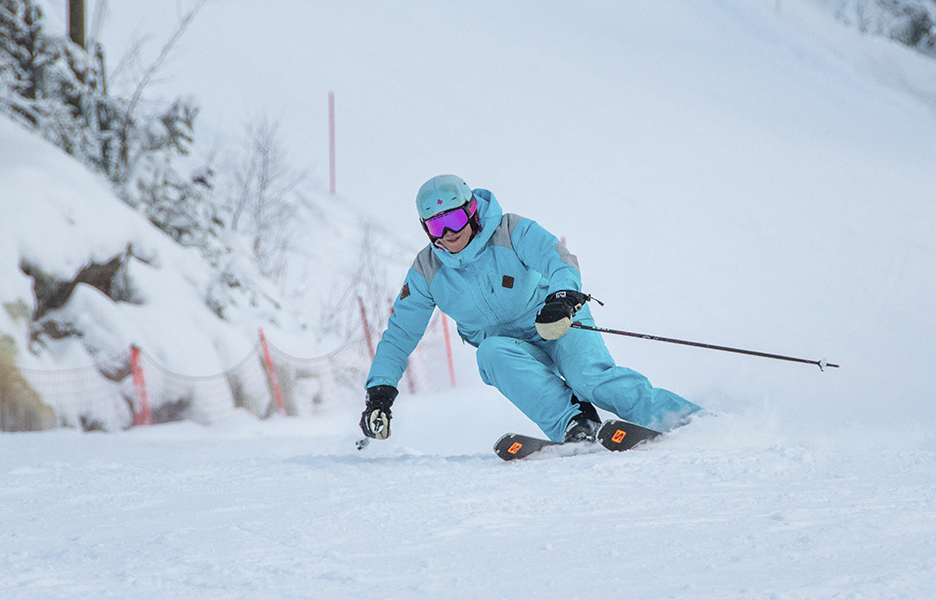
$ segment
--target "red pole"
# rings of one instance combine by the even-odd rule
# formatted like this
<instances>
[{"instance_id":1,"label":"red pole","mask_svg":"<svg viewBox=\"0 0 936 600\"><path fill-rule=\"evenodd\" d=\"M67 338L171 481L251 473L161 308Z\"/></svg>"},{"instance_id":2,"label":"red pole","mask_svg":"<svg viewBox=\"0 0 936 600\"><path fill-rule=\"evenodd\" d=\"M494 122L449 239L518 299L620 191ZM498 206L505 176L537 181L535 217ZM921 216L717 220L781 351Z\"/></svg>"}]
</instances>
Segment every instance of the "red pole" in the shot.
<instances>
[{"instance_id":1,"label":"red pole","mask_svg":"<svg viewBox=\"0 0 936 600\"><path fill-rule=\"evenodd\" d=\"M410 360L408 357L407 362L407 367L404 373L406 377L408 387L410 394L415 394L416 390L415 384L411 373L410 366ZM390 300L390 315L392 316L394 312L392 300Z\"/></svg>"},{"instance_id":2,"label":"red pole","mask_svg":"<svg viewBox=\"0 0 936 600\"><path fill-rule=\"evenodd\" d=\"M329 155L330 161L329 165L330 185L330 194L334 195L336 192L335 144L335 111L334 92L329 91L328 95L329 115Z\"/></svg>"},{"instance_id":3,"label":"red pole","mask_svg":"<svg viewBox=\"0 0 936 600\"><path fill-rule=\"evenodd\" d=\"M445 314L441 312L442 318L443 329L447 355L448 365L450 376L451 386L456 388L456 382L453 357L451 341L447 319Z\"/></svg>"},{"instance_id":4,"label":"red pole","mask_svg":"<svg viewBox=\"0 0 936 600\"><path fill-rule=\"evenodd\" d=\"M371 360L373 361L375 353L368 320L362 298L359 295L358 299L365 336L365 337Z\"/></svg>"},{"instance_id":5,"label":"red pole","mask_svg":"<svg viewBox=\"0 0 936 600\"><path fill-rule=\"evenodd\" d=\"M145 380L142 367L140 363L140 349L135 345L131 345L130 350L132 380L136 396L138 412L134 413L134 426L147 425L152 425L152 418L151 411L149 406Z\"/></svg>"},{"instance_id":6,"label":"red pole","mask_svg":"<svg viewBox=\"0 0 936 600\"><path fill-rule=\"evenodd\" d=\"M262 328L258 328L262 348L265 362L269 375L274 396L279 412L286 417L286 412L282 397L281 391L267 342L264 335Z\"/></svg>"}]
</instances>

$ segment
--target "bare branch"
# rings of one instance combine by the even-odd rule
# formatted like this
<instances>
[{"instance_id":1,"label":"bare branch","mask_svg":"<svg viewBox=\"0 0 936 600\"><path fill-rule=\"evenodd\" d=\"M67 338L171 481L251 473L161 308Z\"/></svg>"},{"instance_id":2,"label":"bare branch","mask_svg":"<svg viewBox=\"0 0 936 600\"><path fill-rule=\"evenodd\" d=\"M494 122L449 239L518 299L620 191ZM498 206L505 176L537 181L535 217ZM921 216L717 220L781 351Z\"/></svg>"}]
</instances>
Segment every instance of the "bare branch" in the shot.
<instances>
[{"instance_id":1,"label":"bare branch","mask_svg":"<svg viewBox=\"0 0 936 600\"><path fill-rule=\"evenodd\" d=\"M120 146L120 152L118 160L118 164L122 167L126 166L129 158L128 138L132 116L144 90L156 74L177 42L179 41L202 7L206 4L207 0L198 0L188 12L182 16L174 33L163 47L159 55L146 71L137 86L126 110L122 129L119 136Z\"/></svg>"}]
</instances>

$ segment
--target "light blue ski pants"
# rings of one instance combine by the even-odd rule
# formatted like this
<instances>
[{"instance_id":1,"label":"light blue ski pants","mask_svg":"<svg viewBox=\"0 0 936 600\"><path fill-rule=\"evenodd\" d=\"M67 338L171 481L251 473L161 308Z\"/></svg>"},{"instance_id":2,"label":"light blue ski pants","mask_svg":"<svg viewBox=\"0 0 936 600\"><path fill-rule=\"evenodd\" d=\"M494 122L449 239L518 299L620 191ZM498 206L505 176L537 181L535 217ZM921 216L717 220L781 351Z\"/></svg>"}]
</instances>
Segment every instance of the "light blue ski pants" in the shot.
<instances>
[{"instance_id":1,"label":"light blue ski pants","mask_svg":"<svg viewBox=\"0 0 936 600\"><path fill-rule=\"evenodd\" d=\"M616 365L599 333L572 328L567 334L556 340L525 341L508 337L488 337L477 347L477 361L482 379L486 384L494 386L526 415L537 424L550 440L562 441L568 421L580 411L570 400L573 393L580 400L587 401L628 421L660 431L666 431L681 424L687 416L702 409L693 403L667 390L653 387L646 377L635 371Z\"/></svg>"}]
</instances>

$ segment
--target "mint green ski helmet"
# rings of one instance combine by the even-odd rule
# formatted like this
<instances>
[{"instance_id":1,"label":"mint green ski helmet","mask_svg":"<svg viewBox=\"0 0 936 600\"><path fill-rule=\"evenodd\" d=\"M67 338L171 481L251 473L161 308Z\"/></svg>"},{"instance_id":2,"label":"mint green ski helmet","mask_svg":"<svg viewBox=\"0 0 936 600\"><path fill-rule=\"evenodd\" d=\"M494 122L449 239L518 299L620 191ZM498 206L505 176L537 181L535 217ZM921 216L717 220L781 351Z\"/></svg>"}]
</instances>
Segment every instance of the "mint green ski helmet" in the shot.
<instances>
[{"instance_id":1,"label":"mint green ski helmet","mask_svg":"<svg viewBox=\"0 0 936 600\"><path fill-rule=\"evenodd\" d=\"M439 213L465 205L472 199L472 190L465 181L454 175L445 174L434 177L422 185L417 194L416 201L417 209L420 220L424 221Z\"/></svg>"}]
</instances>

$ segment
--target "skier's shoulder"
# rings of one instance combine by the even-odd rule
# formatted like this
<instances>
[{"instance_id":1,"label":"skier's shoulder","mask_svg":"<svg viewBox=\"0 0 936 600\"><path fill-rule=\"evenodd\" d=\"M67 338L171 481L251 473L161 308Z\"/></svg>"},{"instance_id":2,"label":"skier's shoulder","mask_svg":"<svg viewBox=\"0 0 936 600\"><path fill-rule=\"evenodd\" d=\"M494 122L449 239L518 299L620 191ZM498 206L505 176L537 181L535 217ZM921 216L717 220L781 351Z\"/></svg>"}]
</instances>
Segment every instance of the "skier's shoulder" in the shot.
<instances>
[{"instance_id":1,"label":"skier's shoulder","mask_svg":"<svg viewBox=\"0 0 936 600\"><path fill-rule=\"evenodd\" d=\"M442 266L442 262L433 250L432 244L427 244L417 255L411 267L412 270L426 279L428 285L435 274Z\"/></svg>"},{"instance_id":2,"label":"skier's shoulder","mask_svg":"<svg viewBox=\"0 0 936 600\"><path fill-rule=\"evenodd\" d=\"M520 215L513 213L505 213L490 239L489 244L500 246L513 249L513 235L518 226L523 222L531 222L530 220Z\"/></svg>"}]
</instances>

